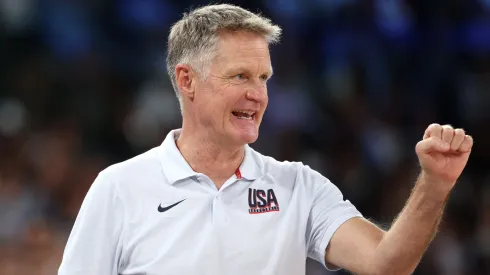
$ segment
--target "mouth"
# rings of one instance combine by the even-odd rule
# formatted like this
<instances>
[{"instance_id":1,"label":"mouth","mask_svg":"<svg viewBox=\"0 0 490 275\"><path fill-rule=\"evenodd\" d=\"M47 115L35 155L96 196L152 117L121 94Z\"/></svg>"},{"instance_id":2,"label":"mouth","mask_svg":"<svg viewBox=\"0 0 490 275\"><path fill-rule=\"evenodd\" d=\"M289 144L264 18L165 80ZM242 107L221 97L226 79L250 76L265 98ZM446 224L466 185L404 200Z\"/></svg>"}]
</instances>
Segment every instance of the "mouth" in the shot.
<instances>
[{"instance_id":1,"label":"mouth","mask_svg":"<svg viewBox=\"0 0 490 275\"><path fill-rule=\"evenodd\" d=\"M236 118L246 120L251 120L255 119L256 112L255 111L247 110L241 110L237 111L233 111L232 113Z\"/></svg>"}]
</instances>

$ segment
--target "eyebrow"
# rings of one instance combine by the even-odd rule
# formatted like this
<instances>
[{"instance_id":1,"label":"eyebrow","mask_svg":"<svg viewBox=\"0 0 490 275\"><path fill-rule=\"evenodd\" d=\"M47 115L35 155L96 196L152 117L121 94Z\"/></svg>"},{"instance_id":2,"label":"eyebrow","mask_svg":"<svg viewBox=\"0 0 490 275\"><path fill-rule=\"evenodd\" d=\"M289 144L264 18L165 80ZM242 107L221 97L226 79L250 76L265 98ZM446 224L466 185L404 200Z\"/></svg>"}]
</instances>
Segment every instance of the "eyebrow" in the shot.
<instances>
[{"instance_id":1,"label":"eyebrow","mask_svg":"<svg viewBox=\"0 0 490 275\"><path fill-rule=\"evenodd\" d=\"M233 73L237 71L244 71L249 72L251 71L247 68L242 66L238 66L240 67L230 68L225 71L228 73ZM269 71L267 73L269 78L272 77L273 73L273 68L271 64Z\"/></svg>"}]
</instances>

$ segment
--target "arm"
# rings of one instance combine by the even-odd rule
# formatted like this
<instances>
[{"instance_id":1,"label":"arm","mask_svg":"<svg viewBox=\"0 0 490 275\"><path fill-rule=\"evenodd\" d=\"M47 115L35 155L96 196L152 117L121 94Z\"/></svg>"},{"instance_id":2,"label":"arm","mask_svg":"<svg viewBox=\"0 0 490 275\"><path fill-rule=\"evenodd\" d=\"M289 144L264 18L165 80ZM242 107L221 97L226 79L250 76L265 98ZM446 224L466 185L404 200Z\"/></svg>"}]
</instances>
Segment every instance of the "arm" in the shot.
<instances>
[{"instance_id":1,"label":"arm","mask_svg":"<svg viewBox=\"0 0 490 275\"><path fill-rule=\"evenodd\" d=\"M436 232L437 228L442 216L443 210L447 196L442 193L437 196L431 195L431 185L421 177L416 185L408 202L388 232L383 231L365 219L352 219L343 224L335 233L326 252L326 261L359 274L410 274L414 271L422 256Z\"/></svg>"},{"instance_id":2,"label":"arm","mask_svg":"<svg viewBox=\"0 0 490 275\"><path fill-rule=\"evenodd\" d=\"M423 141L419 142L416 149L423 170L406 205L388 232L384 232L368 221L363 219L353 219L343 224L334 234L326 251L325 260L331 263L360 274L410 274L414 271L427 247L435 234L450 192L463 169L466 164L472 144L472 139L457 130L448 129L451 134L445 136L443 127L430 125ZM443 147L444 142L449 143L450 147ZM439 136L433 133L441 133Z\"/></svg>"},{"instance_id":3,"label":"arm","mask_svg":"<svg viewBox=\"0 0 490 275\"><path fill-rule=\"evenodd\" d=\"M102 172L92 185L83 202L65 248L61 265L58 272L59 275L88 274L97 274L118 275L119 258L121 253L121 242L120 237L122 229L123 220L123 211L121 199L113 183L104 176L104 172Z\"/></svg>"}]
</instances>

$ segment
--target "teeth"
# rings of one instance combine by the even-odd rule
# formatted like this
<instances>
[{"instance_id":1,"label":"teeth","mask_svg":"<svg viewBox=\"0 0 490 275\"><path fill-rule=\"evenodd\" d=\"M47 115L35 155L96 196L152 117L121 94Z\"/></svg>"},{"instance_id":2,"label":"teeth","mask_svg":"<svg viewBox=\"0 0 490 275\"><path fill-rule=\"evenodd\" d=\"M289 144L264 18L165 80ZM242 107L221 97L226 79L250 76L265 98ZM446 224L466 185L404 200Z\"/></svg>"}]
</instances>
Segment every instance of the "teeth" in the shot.
<instances>
[{"instance_id":1,"label":"teeth","mask_svg":"<svg viewBox=\"0 0 490 275\"><path fill-rule=\"evenodd\" d=\"M241 119L248 120L252 120L252 117L243 117L239 116L236 118Z\"/></svg>"},{"instance_id":2,"label":"teeth","mask_svg":"<svg viewBox=\"0 0 490 275\"><path fill-rule=\"evenodd\" d=\"M234 111L233 113L237 118L242 119L248 120L252 120L252 116L256 113L253 111Z\"/></svg>"},{"instance_id":3,"label":"teeth","mask_svg":"<svg viewBox=\"0 0 490 275\"><path fill-rule=\"evenodd\" d=\"M252 111L234 111L237 113L243 113L248 115L252 115L256 112Z\"/></svg>"}]
</instances>

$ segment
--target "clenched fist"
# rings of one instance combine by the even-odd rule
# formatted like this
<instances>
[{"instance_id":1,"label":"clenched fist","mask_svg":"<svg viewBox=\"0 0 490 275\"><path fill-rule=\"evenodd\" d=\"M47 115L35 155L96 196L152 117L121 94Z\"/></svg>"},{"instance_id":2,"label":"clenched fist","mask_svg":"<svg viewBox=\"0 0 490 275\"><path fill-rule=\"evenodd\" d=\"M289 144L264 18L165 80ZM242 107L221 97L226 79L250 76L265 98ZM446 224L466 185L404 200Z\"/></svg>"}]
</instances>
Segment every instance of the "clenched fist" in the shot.
<instances>
[{"instance_id":1,"label":"clenched fist","mask_svg":"<svg viewBox=\"0 0 490 275\"><path fill-rule=\"evenodd\" d=\"M416 150L422 170L422 174L428 181L442 184L450 189L454 186L457 180L461 174L468 160L473 144L473 140L471 136L465 134L464 130L460 129L454 129L449 125L442 126L438 124L431 124L425 132L423 138L416 146Z\"/></svg>"}]
</instances>

